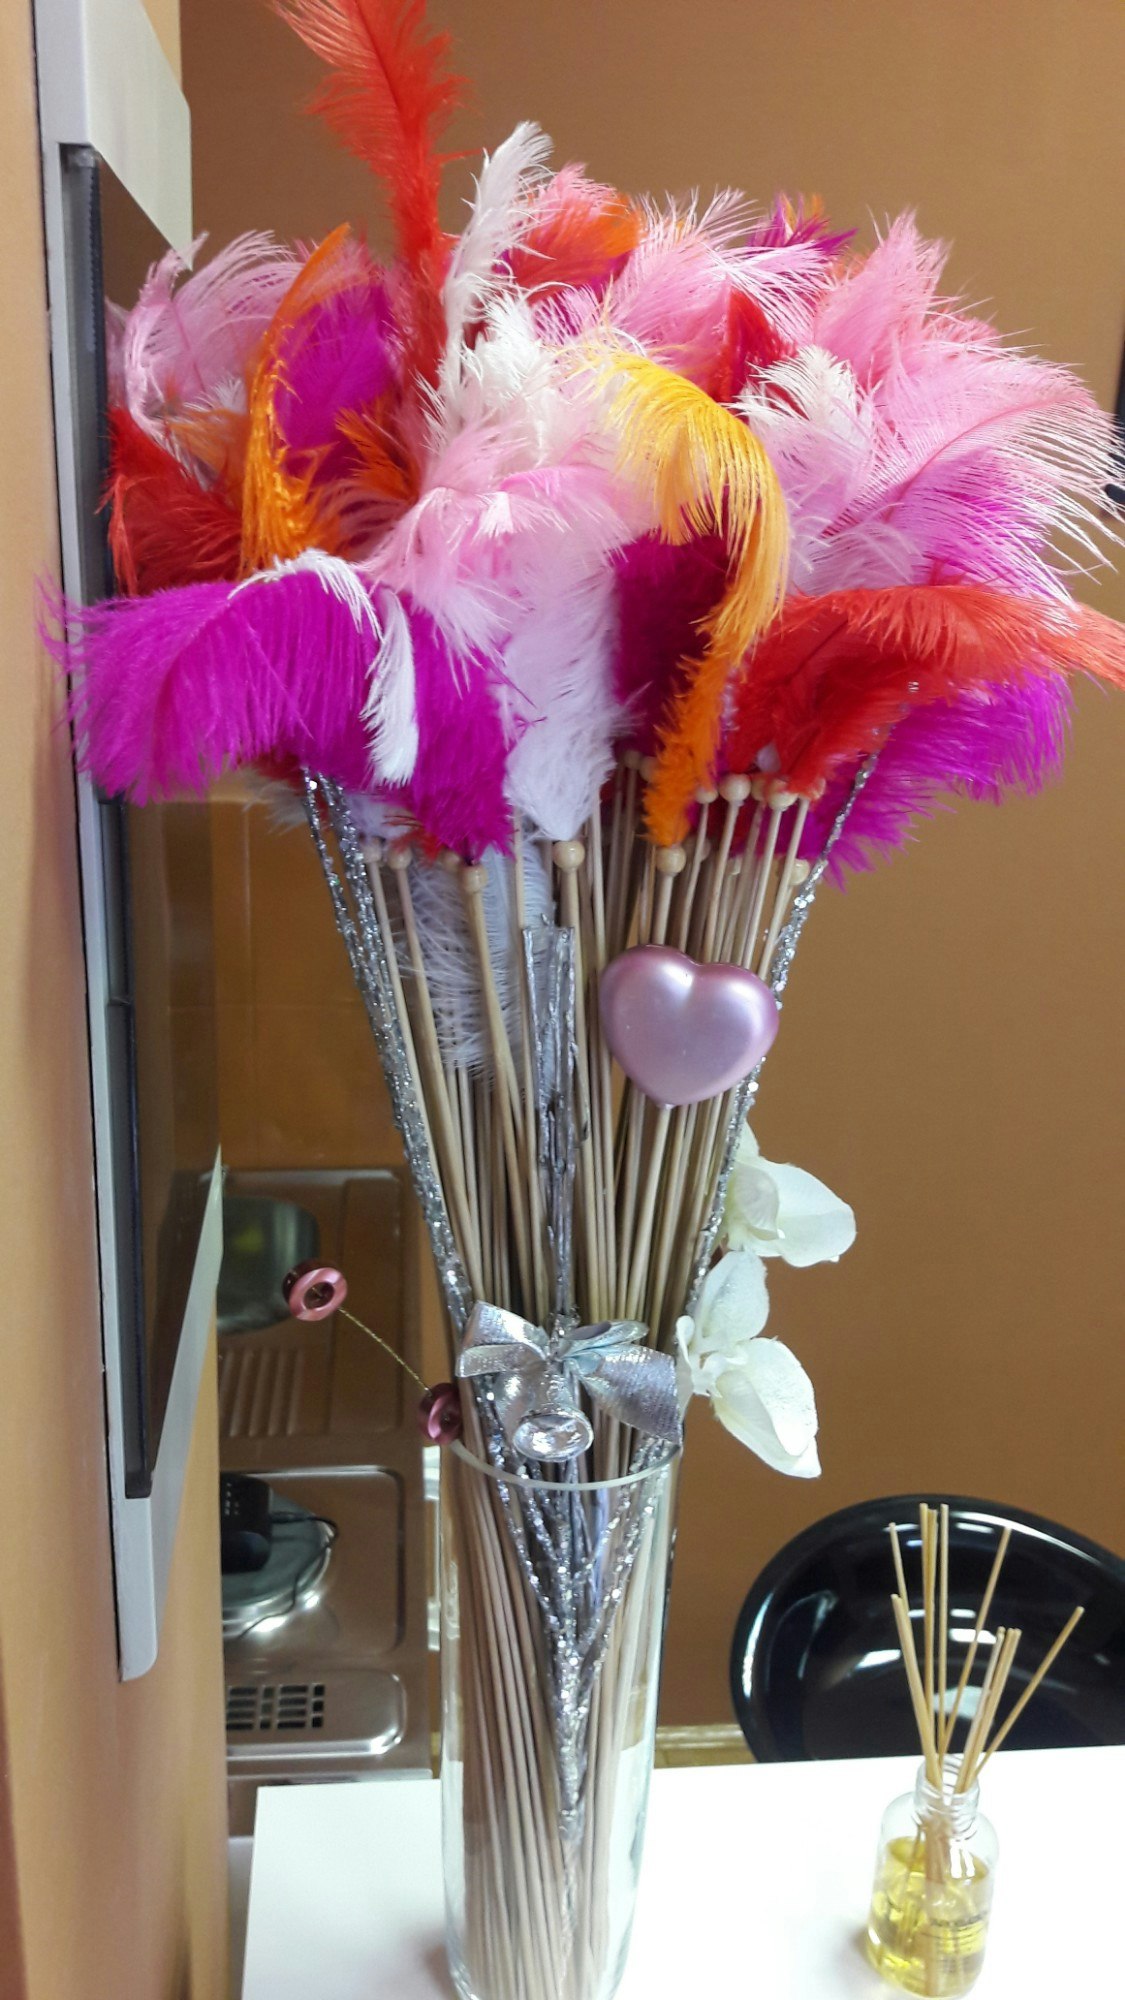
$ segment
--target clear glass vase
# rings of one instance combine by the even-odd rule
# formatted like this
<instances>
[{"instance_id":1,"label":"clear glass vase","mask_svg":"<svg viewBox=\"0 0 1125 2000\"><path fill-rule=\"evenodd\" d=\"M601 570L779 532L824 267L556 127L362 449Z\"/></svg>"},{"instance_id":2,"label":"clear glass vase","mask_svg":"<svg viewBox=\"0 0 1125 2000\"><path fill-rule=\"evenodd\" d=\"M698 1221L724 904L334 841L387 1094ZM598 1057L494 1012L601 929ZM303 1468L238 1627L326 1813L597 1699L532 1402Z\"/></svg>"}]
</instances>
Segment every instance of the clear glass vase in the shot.
<instances>
[{"instance_id":1,"label":"clear glass vase","mask_svg":"<svg viewBox=\"0 0 1125 2000\"><path fill-rule=\"evenodd\" d=\"M463 2000L610 2000L622 1976L630 1935L651 1772L679 1453L643 1446L638 1469L620 1478L584 1482L565 1466L551 1479L503 1474L456 1444L443 1453L441 1538L443 1724L441 1770L447 1945L452 1977Z\"/></svg>"}]
</instances>

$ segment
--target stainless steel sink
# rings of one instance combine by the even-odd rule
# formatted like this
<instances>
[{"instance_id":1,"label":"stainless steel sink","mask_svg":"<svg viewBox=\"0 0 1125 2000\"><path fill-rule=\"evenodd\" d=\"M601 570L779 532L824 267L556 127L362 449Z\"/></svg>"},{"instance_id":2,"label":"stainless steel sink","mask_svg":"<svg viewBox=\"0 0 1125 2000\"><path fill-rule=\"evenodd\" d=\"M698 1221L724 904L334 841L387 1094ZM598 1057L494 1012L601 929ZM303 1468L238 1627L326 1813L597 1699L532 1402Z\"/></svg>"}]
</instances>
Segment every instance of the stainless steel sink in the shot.
<instances>
[{"instance_id":1,"label":"stainless steel sink","mask_svg":"<svg viewBox=\"0 0 1125 2000\"><path fill-rule=\"evenodd\" d=\"M270 1486L274 1511L311 1535L311 1558L288 1585L254 1598L255 1578L250 1576L224 1645L232 1834L252 1831L255 1790L263 1783L362 1778L429 1767L430 1735L422 1453L408 1377L365 1335L340 1317L308 1324L255 1311L248 1271L234 1273L243 1330L219 1334L220 1452L222 1470L253 1474ZM314 1219L316 1257L341 1267L349 1281L348 1306L417 1368L419 1339L416 1286L418 1241L412 1200L404 1176L391 1171L229 1173L226 1191L237 1198L242 1240L254 1257L263 1299L276 1298L280 1276L261 1253L274 1241L282 1258L293 1229L254 1226L254 1205L280 1200Z\"/></svg>"}]
</instances>

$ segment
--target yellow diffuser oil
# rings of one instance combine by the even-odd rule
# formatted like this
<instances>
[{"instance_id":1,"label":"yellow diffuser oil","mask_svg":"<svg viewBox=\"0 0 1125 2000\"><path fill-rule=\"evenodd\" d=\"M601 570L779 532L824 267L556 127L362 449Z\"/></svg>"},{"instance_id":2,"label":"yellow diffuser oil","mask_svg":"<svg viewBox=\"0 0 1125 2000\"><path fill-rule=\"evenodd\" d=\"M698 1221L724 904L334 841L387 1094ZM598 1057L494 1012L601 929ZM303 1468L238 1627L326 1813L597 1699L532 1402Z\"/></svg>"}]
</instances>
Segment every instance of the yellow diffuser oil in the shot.
<instances>
[{"instance_id":1,"label":"yellow diffuser oil","mask_svg":"<svg viewBox=\"0 0 1125 2000\"><path fill-rule=\"evenodd\" d=\"M867 1932L867 1955L886 1981L904 1991L938 2000L970 1991L983 1963L998 1846L992 1827L979 1813L979 1790L975 1784L956 1792L958 1762L949 1758L943 1769L941 1786L933 1784L922 1766L914 1792L895 1800L886 1813L881 1831Z\"/></svg>"}]
</instances>

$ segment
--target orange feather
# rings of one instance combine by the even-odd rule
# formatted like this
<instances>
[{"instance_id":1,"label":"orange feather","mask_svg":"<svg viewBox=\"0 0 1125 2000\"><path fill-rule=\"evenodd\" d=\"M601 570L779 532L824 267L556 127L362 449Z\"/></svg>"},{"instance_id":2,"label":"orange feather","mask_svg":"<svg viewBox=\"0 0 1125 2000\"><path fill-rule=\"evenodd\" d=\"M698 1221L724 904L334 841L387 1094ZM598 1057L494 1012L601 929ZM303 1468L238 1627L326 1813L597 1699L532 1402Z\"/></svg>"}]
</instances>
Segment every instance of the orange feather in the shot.
<instances>
[{"instance_id":1,"label":"orange feather","mask_svg":"<svg viewBox=\"0 0 1125 2000\"><path fill-rule=\"evenodd\" d=\"M313 546L335 555L342 552L345 535L331 491L316 490L316 456L305 452L302 464L293 464L278 422L276 398L285 378L285 345L303 315L354 279L354 242L346 225L340 226L310 256L282 300L265 335L249 392L248 427L243 485L242 574L249 574L277 559L288 559Z\"/></svg>"}]
</instances>

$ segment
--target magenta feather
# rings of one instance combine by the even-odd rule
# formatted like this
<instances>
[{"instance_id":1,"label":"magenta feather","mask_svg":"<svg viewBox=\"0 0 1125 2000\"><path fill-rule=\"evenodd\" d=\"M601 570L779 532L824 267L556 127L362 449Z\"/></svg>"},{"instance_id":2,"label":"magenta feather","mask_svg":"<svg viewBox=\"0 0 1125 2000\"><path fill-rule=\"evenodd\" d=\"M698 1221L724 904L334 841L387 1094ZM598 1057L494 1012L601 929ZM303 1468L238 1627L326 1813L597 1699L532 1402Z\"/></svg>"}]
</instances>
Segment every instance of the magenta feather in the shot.
<instances>
[{"instance_id":1,"label":"magenta feather","mask_svg":"<svg viewBox=\"0 0 1125 2000\"><path fill-rule=\"evenodd\" d=\"M701 628L723 594L727 578L727 556L721 537L704 537L682 546L672 546L652 535L632 543L614 558L618 603L618 631L614 662L614 694L629 719L623 740L647 755L656 751L658 727L682 665L702 645Z\"/></svg>"},{"instance_id":2,"label":"magenta feather","mask_svg":"<svg viewBox=\"0 0 1125 2000\"><path fill-rule=\"evenodd\" d=\"M205 583L85 608L55 606L55 628L69 627L70 643L56 637L52 648L74 677L73 712L81 763L108 792L126 792L140 803L181 790L201 791L225 770L264 759L310 765L344 785L359 789L368 782L369 743L361 716L375 647L372 635L314 574L293 572L251 587Z\"/></svg>"},{"instance_id":3,"label":"magenta feather","mask_svg":"<svg viewBox=\"0 0 1125 2000\"><path fill-rule=\"evenodd\" d=\"M345 475L354 456L354 447L339 434L340 417L367 411L394 386L402 357L386 286L380 273L372 271L364 281L320 301L294 328L283 347L275 405L279 429L291 451L323 452L319 470L326 479Z\"/></svg>"},{"instance_id":4,"label":"magenta feather","mask_svg":"<svg viewBox=\"0 0 1125 2000\"><path fill-rule=\"evenodd\" d=\"M496 666L479 653L456 653L438 624L421 608L410 606L419 737L414 774L408 785L383 790L385 800L417 822L431 847L448 848L475 862L489 847L509 852L513 827L503 788L509 739L496 702Z\"/></svg>"},{"instance_id":5,"label":"magenta feather","mask_svg":"<svg viewBox=\"0 0 1125 2000\"><path fill-rule=\"evenodd\" d=\"M917 823L950 806L956 796L998 804L1012 790L1034 793L1059 771L1065 746L1072 699L1068 683L1058 674L1041 674L1004 686L982 687L952 703L939 703L907 714L891 734L833 852L830 869L839 884L849 872L867 869L902 849ZM835 781L810 813L801 852L814 859L851 787L851 775Z\"/></svg>"}]
</instances>

